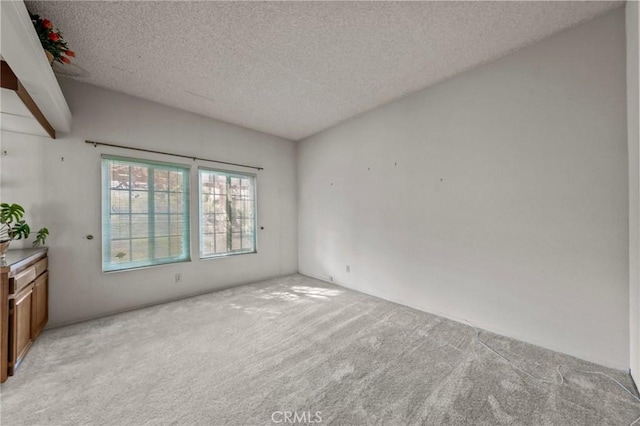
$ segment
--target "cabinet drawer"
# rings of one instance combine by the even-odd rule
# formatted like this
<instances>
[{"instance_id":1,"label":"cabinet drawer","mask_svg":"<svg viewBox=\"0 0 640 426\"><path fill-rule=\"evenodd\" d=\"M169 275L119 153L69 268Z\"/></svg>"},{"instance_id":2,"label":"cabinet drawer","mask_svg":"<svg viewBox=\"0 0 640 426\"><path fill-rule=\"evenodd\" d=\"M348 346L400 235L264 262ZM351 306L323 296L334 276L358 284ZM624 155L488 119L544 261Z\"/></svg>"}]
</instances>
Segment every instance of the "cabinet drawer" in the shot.
<instances>
[{"instance_id":1,"label":"cabinet drawer","mask_svg":"<svg viewBox=\"0 0 640 426\"><path fill-rule=\"evenodd\" d=\"M46 258L42 259L35 264L36 274L36 276L39 276L46 271L47 271L48 267L48 257L44 257Z\"/></svg>"},{"instance_id":2,"label":"cabinet drawer","mask_svg":"<svg viewBox=\"0 0 640 426\"><path fill-rule=\"evenodd\" d=\"M33 281L34 281L37 276L36 267L37 266L33 265L9 280L9 293L14 294L18 292L23 288Z\"/></svg>"}]
</instances>

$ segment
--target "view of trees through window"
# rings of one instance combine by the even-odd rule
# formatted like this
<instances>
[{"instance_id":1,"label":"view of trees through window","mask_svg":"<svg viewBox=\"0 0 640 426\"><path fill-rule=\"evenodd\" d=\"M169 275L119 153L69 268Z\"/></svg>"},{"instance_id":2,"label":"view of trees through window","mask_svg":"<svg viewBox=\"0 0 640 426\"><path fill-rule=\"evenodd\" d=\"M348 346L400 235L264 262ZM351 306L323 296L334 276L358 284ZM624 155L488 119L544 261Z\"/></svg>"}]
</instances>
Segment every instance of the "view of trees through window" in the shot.
<instances>
[{"instance_id":1,"label":"view of trees through window","mask_svg":"<svg viewBox=\"0 0 640 426\"><path fill-rule=\"evenodd\" d=\"M189 259L188 186L189 169L183 167L106 158L104 162L105 199L103 215L103 270L115 270L185 260Z\"/></svg>"},{"instance_id":2,"label":"view of trees through window","mask_svg":"<svg viewBox=\"0 0 640 426\"><path fill-rule=\"evenodd\" d=\"M200 257L212 257L232 253L238 253L255 252L255 179L254 175L248 175L201 169L199 174L200 178Z\"/></svg>"}]
</instances>

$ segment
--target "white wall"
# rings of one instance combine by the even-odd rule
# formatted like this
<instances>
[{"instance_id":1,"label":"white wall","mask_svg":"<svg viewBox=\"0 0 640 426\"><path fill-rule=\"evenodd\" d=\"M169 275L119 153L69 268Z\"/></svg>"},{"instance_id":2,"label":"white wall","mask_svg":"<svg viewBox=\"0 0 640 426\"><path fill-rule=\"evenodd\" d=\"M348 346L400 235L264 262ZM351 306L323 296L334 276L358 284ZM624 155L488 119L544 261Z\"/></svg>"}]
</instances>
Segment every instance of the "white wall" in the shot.
<instances>
[{"instance_id":1,"label":"white wall","mask_svg":"<svg viewBox=\"0 0 640 426\"><path fill-rule=\"evenodd\" d=\"M628 1L626 5L627 77L627 112L629 164L629 236L630 284L630 349L631 371L637 383L640 378L640 142L639 138L640 130L640 60L639 56L640 44L639 24L640 18L640 9L637 1Z\"/></svg>"},{"instance_id":2,"label":"white wall","mask_svg":"<svg viewBox=\"0 0 640 426\"><path fill-rule=\"evenodd\" d=\"M483 328L609 366L626 369L629 365L628 251L628 209L624 9L620 8L602 17L351 120L302 142L299 148L299 270L383 298L456 319L464 318Z\"/></svg>"},{"instance_id":3,"label":"white wall","mask_svg":"<svg viewBox=\"0 0 640 426\"><path fill-rule=\"evenodd\" d=\"M92 86L64 80L62 87L73 114L73 128L71 134L61 134L57 140L2 132L2 148L9 154L2 158L2 201L21 203L26 208L29 221L35 226L47 225L52 233L48 240L51 278L50 303L50 325L54 326L138 306L297 271L296 190L296 144L292 142ZM170 157L104 147L95 148L84 143L85 139L128 145L261 166L265 169L257 172L258 198L258 225L266 228L259 232L258 253L211 260L198 260L197 196L191 198L192 226L192 262L110 274L101 274L101 153L192 164L192 187L197 188L197 165L216 166L211 163L196 163ZM181 272L183 283L174 284L174 274ZM84 237L89 234L96 236L91 242ZM246 169L223 167L227 169L252 171Z\"/></svg>"}]
</instances>

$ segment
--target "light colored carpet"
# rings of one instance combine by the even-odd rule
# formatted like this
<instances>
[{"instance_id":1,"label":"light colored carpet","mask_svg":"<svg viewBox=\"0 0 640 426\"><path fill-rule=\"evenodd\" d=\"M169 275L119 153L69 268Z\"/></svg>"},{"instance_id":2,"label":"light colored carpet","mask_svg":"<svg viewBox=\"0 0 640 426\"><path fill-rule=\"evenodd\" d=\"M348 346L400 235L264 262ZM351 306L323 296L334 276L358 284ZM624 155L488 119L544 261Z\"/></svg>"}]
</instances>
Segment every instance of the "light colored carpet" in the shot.
<instances>
[{"instance_id":1,"label":"light colored carpet","mask_svg":"<svg viewBox=\"0 0 640 426\"><path fill-rule=\"evenodd\" d=\"M471 327L299 275L293 275L43 332L16 375L1 386L2 425L58 425L62 424L131 425L153 424L260 425L271 424L273 412L320 413L321 424L366 424L491 425L502 424L545 425L628 425L640 415L640 405L608 378L578 372L583 369L606 372L628 387L632 385L627 375L528 344L483 332L480 337L523 369L542 378L560 381L554 369L559 365L566 378L563 385L536 381L517 371L477 342ZM276 414L273 420L283 421L283 414Z\"/></svg>"}]
</instances>

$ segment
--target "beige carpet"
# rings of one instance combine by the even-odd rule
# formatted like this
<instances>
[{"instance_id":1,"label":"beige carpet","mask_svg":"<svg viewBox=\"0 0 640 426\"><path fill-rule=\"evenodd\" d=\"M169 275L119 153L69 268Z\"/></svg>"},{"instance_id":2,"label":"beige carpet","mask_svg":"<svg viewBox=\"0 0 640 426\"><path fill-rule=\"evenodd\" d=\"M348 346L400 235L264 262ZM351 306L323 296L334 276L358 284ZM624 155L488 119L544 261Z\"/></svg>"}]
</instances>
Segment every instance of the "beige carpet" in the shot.
<instances>
[{"instance_id":1,"label":"beige carpet","mask_svg":"<svg viewBox=\"0 0 640 426\"><path fill-rule=\"evenodd\" d=\"M16 375L1 386L1 420L3 425L37 424L42 425L131 425L154 424L255 425L285 424L285 412L292 412L289 420L312 420L331 425L385 424L470 425L627 425L640 416L640 405L607 377L584 373L579 370L603 371L630 388L628 375L521 342L483 332L481 338L526 371L554 383L544 383L525 376L477 342L471 327L298 275L293 275L66 327L46 331L34 346ZM555 370L559 364L564 375L563 385Z\"/></svg>"}]
</instances>

